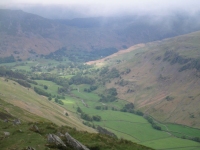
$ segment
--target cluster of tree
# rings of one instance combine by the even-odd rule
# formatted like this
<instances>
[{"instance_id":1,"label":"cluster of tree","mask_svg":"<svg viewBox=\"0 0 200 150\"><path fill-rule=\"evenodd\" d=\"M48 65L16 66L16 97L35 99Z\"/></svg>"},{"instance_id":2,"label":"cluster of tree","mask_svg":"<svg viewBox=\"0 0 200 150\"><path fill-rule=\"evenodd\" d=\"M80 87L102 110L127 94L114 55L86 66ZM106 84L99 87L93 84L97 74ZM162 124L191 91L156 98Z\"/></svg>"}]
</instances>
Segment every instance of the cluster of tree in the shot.
<instances>
[{"instance_id":1,"label":"cluster of tree","mask_svg":"<svg viewBox=\"0 0 200 150\"><path fill-rule=\"evenodd\" d=\"M101 116L97 115L96 115L92 116L92 117L94 121L99 121L97 122L101 121Z\"/></svg>"},{"instance_id":2,"label":"cluster of tree","mask_svg":"<svg viewBox=\"0 0 200 150\"><path fill-rule=\"evenodd\" d=\"M115 88L110 88L107 90L107 94L114 96L117 96L118 92L117 94L117 89Z\"/></svg>"},{"instance_id":3,"label":"cluster of tree","mask_svg":"<svg viewBox=\"0 0 200 150\"><path fill-rule=\"evenodd\" d=\"M120 80L114 84L117 84L121 86L125 86L129 84L129 81L127 81L123 79L121 80Z\"/></svg>"},{"instance_id":4,"label":"cluster of tree","mask_svg":"<svg viewBox=\"0 0 200 150\"><path fill-rule=\"evenodd\" d=\"M105 94L98 95L101 97L99 101L102 102L112 102L117 100L117 97L116 97L118 93L117 92L116 88L109 88L111 89L107 89L104 93Z\"/></svg>"},{"instance_id":5,"label":"cluster of tree","mask_svg":"<svg viewBox=\"0 0 200 150\"><path fill-rule=\"evenodd\" d=\"M85 64L77 62L67 62L64 64L60 64L55 67L59 70L65 71L64 70L64 69L69 68L77 68L81 70L88 69L92 67L92 66Z\"/></svg>"},{"instance_id":6,"label":"cluster of tree","mask_svg":"<svg viewBox=\"0 0 200 150\"><path fill-rule=\"evenodd\" d=\"M100 126L98 126L97 129L99 133L108 135L112 137L117 138L117 136L113 133L104 128Z\"/></svg>"},{"instance_id":7,"label":"cluster of tree","mask_svg":"<svg viewBox=\"0 0 200 150\"><path fill-rule=\"evenodd\" d=\"M145 115L144 114L143 112L139 110L135 111L134 108L134 104L132 103L127 103L129 104L125 104L124 107L119 111L126 112L134 114L141 116Z\"/></svg>"},{"instance_id":8,"label":"cluster of tree","mask_svg":"<svg viewBox=\"0 0 200 150\"><path fill-rule=\"evenodd\" d=\"M157 130L161 130L161 127L157 125L151 117L147 116L145 116L145 117L150 124L151 124L153 128Z\"/></svg>"},{"instance_id":9,"label":"cluster of tree","mask_svg":"<svg viewBox=\"0 0 200 150\"><path fill-rule=\"evenodd\" d=\"M91 85L93 86L90 86L90 88L84 88L84 92L91 92L97 89L99 87L95 85Z\"/></svg>"},{"instance_id":10,"label":"cluster of tree","mask_svg":"<svg viewBox=\"0 0 200 150\"><path fill-rule=\"evenodd\" d=\"M14 78L19 79L26 80L27 78L24 74L14 71L7 69L4 67L0 67L0 76Z\"/></svg>"},{"instance_id":11,"label":"cluster of tree","mask_svg":"<svg viewBox=\"0 0 200 150\"><path fill-rule=\"evenodd\" d=\"M54 52L44 57L48 59L53 59L57 61L62 61L66 58L71 61L74 62L85 62L93 60L96 60L102 57L105 57L110 55L118 51L116 48L109 48L99 49L95 49L92 51L84 51L79 49L75 49L71 50L72 49L67 49L64 47L63 47Z\"/></svg>"},{"instance_id":12,"label":"cluster of tree","mask_svg":"<svg viewBox=\"0 0 200 150\"><path fill-rule=\"evenodd\" d=\"M47 90L48 88L48 86L47 85L43 85L44 89Z\"/></svg>"},{"instance_id":13,"label":"cluster of tree","mask_svg":"<svg viewBox=\"0 0 200 150\"><path fill-rule=\"evenodd\" d=\"M33 80L27 79L26 81L29 83L36 85L38 85L38 83L37 82Z\"/></svg>"},{"instance_id":14,"label":"cluster of tree","mask_svg":"<svg viewBox=\"0 0 200 150\"><path fill-rule=\"evenodd\" d=\"M69 88L67 87L58 87L58 93L60 94L64 93L68 93L69 92Z\"/></svg>"},{"instance_id":15,"label":"cluster of tree","mask_svg":"<svg viewBox=\"0 0 200 150\"><path fill-rule=\"evenodd\" d=\"M134 108L134 104L132 103L127 103L129 104L125 104L125 106L120 110L123 112L135 113Z\"/></svg>"},{"instance_id":16,"label":"cluster of tree","mask_svg":"<svg viewBox=\"0 0 200 150\"><path fill-rule=\"evenodd\" d=\"M82 113L83 112L80 107L77 107L77 111L78 113Z\"/></svg>"},{"instance_id":17,"label":"cluster of tree","mask_svg":"<svg viewBox=\"0 0 200 150\"><path fill-rule=\"evenodd\" d=\"M81 118L87 121L93 121L93 120L92 116L89 115L83 112L81 114Z\"/></svg>"},{"instance_id":18,"label":"cluster of tree","mask_svg":"<svg viewBox=\"0 0 200 150\"><path fill-rule=\"evenodd\" d=\"M135 91L133 89L129 89L128 88L127 93L131 93Z\"/></svg>"},{"instance_id":19,"label":"cluster of tree","mask_svg":"<svg viewBox=\"0 0 200 150\"><path fill-rule=\"evenodd\" d=\"M52 98L55 98L55 100L58 99L65 99L64 95L51 95L47 98L50 100L52 100Z\"/></svg>"},{"instance_id":20,"label":"cluster of tree","mask_svg":"<svg viewBox=\"0 0 200 150\"><path fill-rule=\"evenodd\" d=\"M31 77L31 79L36 80L44 80L51 81L66 88L69 88L69 81L67 79L60 77L56 76L58 75L46 73L41 73L43 74L33 74Z\"/></svg>"},{"instance_id":21,"label":"cluster of tree","mask_svg":"<svg viewBox=\"0 0 200 150\"><path fill-rule=\"evenodd\" d=\"M86 76L82 76L79 74L80 75L76 75L71 78L69 82L70 86L72 84L80 85L78 84L90 84L91 85L95 83L95 80L92 78Z\"/></svg>"},{"instance_id":22,"label":"cluster of tree","mask_svg":"<svg viewBox=\"0 0 200 150\"><path fill-rule=\"evenodd\" d=\"M95 129L97 127L95 125L90 123L91 122L85 121L83 121L83 124L89 127L91 127Z\"/></svg>"},{"instance_id":23,"label":"cluster of tree","mask_svg":"<svg viewBox=\"0 0 200 150\"><path fill-rule=\"evenodd\" d=\"M13 55L10 56L1 58L0 59L0 63L8 63L15 62L15 59Z\"/></svg>"},{"instance_id":24,"label":"cluster of tree","mask_svg":"<svg viewBox=\"0 0 200 150\"><path fill-rule=\"evenodd\" d=\"M31 86L27 81L20 79L12 79L21 85L28 88L31 88Z\"/></svg>"},{"instance_id":25,"label":"cluster of tree","mask_svg":"<svg viewBox=\"0 0 200 150\"><path fill-rule=\"evenodd\" d=\"M200 138L198 137L191 137L187 139L197 142L200 142ZM182 138L184 138L183 136Z\"/></svg>"},{"instance_id":26,"label":"cluster of tree","mask_svg":"<svg viewBox=\"0 0 200 150\"><path fill-rule=\"evenodd\" d=\"M79 106L77 109L77 112L81 114L81 118L87 121L101 121L101 116L96 115L92 116L89 115L83 112Z\"/></svg>"},{"instance_id":27,"label":"cluster of tree","mask_svg":"<svg viewBox=\"0 0 200 150\"><path fill-rule=\"evenodd\" d=\"M114 78L118 78L120 76L119 72L116 68L112 68L107 74L106 77L110 79Z\"/></svg>"},{"instance_id":28,"label":"cluster of tree","mask_svg":"<svg viewBox=\"0 0 200 150\"><path fill-rule=\"evenodd\" d=\"M34 90L37 94L42 95L47 97L51 97L51 94L45 91L44 90L37 87L34 87Z\"/></svg>"},{"instance_id":29,"label":"cluster of tree","mask_svg":"<svg viewBox=\"0 0 200 150\"><path fill-rule=\"evenodd\" d=\"M108 67L104 67L100 70L99 75L102 76L106 75L106 74L109 70L109 68Z\"/></svg>"},{"instance_id":30,"label":"cluster of tree","mask_svg":"<svg viewBox=\"0 0 200 150\"><path fill-rule=\"evenodd\" d=\"M111 71L108 67L104 67L100 70L99 75L102 76L104 78L112 79L113 78L118 78L120 75L119 71L115 68L112 68Z\"/></svg>"},{"instance_id":31,"label":"cluster of tree","mask_svg":"<svg viewBox=\"0 0 200 150\"><path fill-rule=\"evenodd\" d=\"M166 99L168 101L170 101L174 99L174 97L170 96L166 96L165 100Z\"/></svg>"},{"instance_id":32,"label":"cluster of tree","mask_svg":"<svg viewBox=\"0 0 200 150\"><path fill-rule=\"evenodd\" d=\"M135 112L135 114L140 116L144 116L144 113L142 111L138 110Z\"/></svg>"},{"instance_id":33,"label":"cluster of tree","mask_svg":"<svg viewBox=\"0 0 200 150\"><path fill-rule=\"evenodd\" d=\"M100 110L108 110L108 106L96 106L95 109Z\"/></svg>"},{"instance_id":34,"label":"cluster of tree","mask_svg":"<svg viewBox=\"0 0 200 150\"><path fill-rule=\"evenodd\" d=\"M108 95L104 96L105 95L100 95L100 97L101 97L99 101L102 102L112 102L117 100L117 97L112 95Z\"/></svg>"},{"instance_id":35,"label":"cluster of tree","mask_svg":"<svg viewBox=\"0 0 200 150\"><path fill-rule=\"evenodd\" d=\"M115 107L112 107L110 108L114 111L118 111L119 110Z\"/></svg>"},{"instance_id":36,"label":"cluster of tree","mask_svg":"<svg viewBox=\"0 0 200 150\"><path fill-rule=\"evenodd\" d=\"M55 98L55 102L61 105L64 105L63 101L57 98Z\"/></svg>"}]
</instances>

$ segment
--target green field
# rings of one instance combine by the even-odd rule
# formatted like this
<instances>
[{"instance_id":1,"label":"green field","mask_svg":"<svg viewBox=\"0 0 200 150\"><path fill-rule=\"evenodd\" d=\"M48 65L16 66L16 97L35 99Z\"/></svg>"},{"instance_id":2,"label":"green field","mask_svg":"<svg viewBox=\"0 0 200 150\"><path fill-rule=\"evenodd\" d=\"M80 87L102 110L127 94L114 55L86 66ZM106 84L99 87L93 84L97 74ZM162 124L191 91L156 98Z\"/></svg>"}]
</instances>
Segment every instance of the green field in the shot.
<instances>
[{"instance_id":1,"label":"green field","mask_svg":"<svg viewBox=\"0 0 200 150\"><path fill-rule=\"evenodd\" d=\"M65 101L65 106L68 107L72 106L75 107L79 106L85 114L94 115L99 115L103 119L99 122L93 121L93 125L99 125L109 130L114 133L120 138L124 138L156 149L173 149L196 150L200 148L200 143L192 141L174 137L176 131L181 133L181 134L193 136L199 136L199 130L197 129L187 127L178 125L170 124L162 125L161 123L162 130L165 130L166 125L168 127L168 131L159 131L152 128L151 124L148 123L147 120L140 116L133 114L117 111L113 111L108 107L108 110L99 110L95 109L95 106L108 106L112 106L122 108L123 105L127 103L121 100L119 100L116 102L102 104L102 103L98 101L98 95L95 96L95 93L88 93L83 91L84 88L87 88L87 86L83 85L78 87L80 89L72 92L76 98L72 99L73 98L68 98L69 102ZM90 107L86 107L84 103L85 103ZM77 109L73 108L74 112ZM84 102L83 104L82 99Z\"/></svg>"},{"instance_id":2,"label":"green field","mask_svg":"<svg viewBox=\"0 0 200 150\"><path fill-rule=\"evenodd\" d=\"M174 135L178 137L182 137L184 136L189 138L192 137L200 137L200 129L197 129L182 125L172 124L165 124L165 126L162 126L162 130L168 131Z\"/></svg>"},{"instance_id":3,"label":"green field","mask_svg":"<svg viewBox=\"0 0 200 150\"><path fill-rule=\"evenodd\" d=\"M168 137L170 138L166 138L154 140L143 142L139 143L141 144L161 150L178 150L176 149L185 150L198 150L200 149L200 145L199 143L188 140L186 140L178 138L172 137Z\"/></svg>"},{"instance_id":4,"label":"green field","mask_svg":"<svg viewBox=\"0 0 200 150\"><path fill-rule=\"evenodd\" d=\"M36 86L44 90L43 85L44 87L44 85L48 86L48 90L47 88L45 91L51 94L52 95L57 95L58 93L57 92L59 87L62 87L58 85L51 81L43 80L34 80L39 84ZM32 85L35 86L37 85Z\"/></svg>"}]
</instances>

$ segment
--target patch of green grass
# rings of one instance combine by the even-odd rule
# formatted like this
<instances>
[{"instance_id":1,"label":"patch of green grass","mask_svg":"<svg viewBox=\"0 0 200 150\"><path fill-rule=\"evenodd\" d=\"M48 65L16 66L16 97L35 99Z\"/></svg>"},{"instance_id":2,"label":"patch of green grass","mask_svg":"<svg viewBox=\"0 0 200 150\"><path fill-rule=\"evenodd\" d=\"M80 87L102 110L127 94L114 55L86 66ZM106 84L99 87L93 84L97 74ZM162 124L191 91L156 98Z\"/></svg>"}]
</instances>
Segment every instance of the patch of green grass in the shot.
<instances>
[{"instance_id":1,"label":"patch of green grass","mask_svg":"<svg viewBox=\"0 0 200 150\"><path fill-rule=\"evenodd\" d=\"M71 112L76 112L77 108L77 103L79 100L73 97L67 96L65 96L65 100L62 100L64 104L64 107L68 110L73 111Z\"/></svg>"},{"instance_id":2,"label":"patch of green grass","mask_svg":"<svg viewBox=\"0 0 200 150\"><path fill-rule=\"evenodd\" d=\"M59 87L62 87L60 86L55 83L51 81L41 80L35 80L38 84L38 86L36 87L38 87L44 90L52 95L56 95L59 93L57 92ZM48 86L48 89L45 90L44 87L44 85ZM33 85L35 86L37 85Z\"/></svg>"},{"instance_id":3,"label":"patch of green grass","mask_svg":"<svg viewBox=\"0 0 200 150\"><path fill-rule=\"evenodd\" d=\"M31 68L29 66L25 65L23 66L17 66L16 65L15 70L20 70L31 71Z\"/></svg>"},{"instance_id":4,"label":"patch of green grass","mask_svg":"<svg viewBox=\"0 0 200 150\"><path fill-rule=\"evenodd\" d=\"M98 101L100 98L98 95L92 92L88 93L89 92L84 92L84 88L89 88L89 86L87 85L82 85L78 86L74 86L74 88L78 89L77 90L73 90L72 93L73 94L77 97L78 97L87 101Z\"/></svg>"},{"instance_id":5,"label":"patch of green grass","mask_svg":"<svg viewBox=\"0 0 200 150\"><path fill-rule=\"evenodd\" d=\"M181 149L188 150L199 149L200 147L200 143L198 143L193 141L187 140L182 139L173 137L168 137L170 138L166 138L149 141L140 143L142 144L156 149L169 149L176 150L178 149L183 150Z\"/></svg>"},{"instance_id":6,"label":"patch of green grass","mask_svg":"<svg viewBox=\"0 0 200 150\"><path fill-rule=\"evenodd\" d=\"M187 137L200 137L200 129L192 128L187 126L174 124L166 124L166 125L168 129L168 130L164 127L162 127L162 130L168 131L172 133L174 135L180 137L184 136Z\"/></svg>"},{"instance_id":7,"label":"patch of green grass","mask_svg":"<svg viewBox=\"0 0 200 150\"><path fill-rule=\"evenodd\" d=\"M166 133L161 131L155 130L154 130L150 124L146 123L147 124L141 123L137 123L120 120L118 121L111 121L107 120L109 121L104 121L97 123L100 125L104 127L110 128L114 130L119 131L123 133L131 136L135 138L140 141L146 141L155 139L159 139L168 137L170 136Z\"/></svg>"}]
</instances>

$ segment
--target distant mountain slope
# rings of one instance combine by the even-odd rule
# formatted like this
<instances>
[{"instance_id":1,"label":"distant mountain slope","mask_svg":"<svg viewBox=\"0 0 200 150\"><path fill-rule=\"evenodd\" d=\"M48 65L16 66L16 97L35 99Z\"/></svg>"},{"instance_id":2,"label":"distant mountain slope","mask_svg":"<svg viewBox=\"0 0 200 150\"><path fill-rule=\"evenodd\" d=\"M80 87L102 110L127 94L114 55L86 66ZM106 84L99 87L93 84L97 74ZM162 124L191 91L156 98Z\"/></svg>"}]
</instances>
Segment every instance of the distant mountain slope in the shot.
<instances>
[{"instance_id":1,"label":"distant mountain slope","mask_svg":"<svg viewBox=\"0 0 200 150\"><path fill-rule=\"evenodd\" d=\"M157 40L198 30L200 30L199 21L198 22L199 15L190 16L186 14L181 15L176 13L174 16L157 17L159 16L135 16L119 17L105 18L101 17L97 18L80 18L69 20L51 20L35 15L18 10L8 10L0 9L0 53L1 57L13 55L18 59L24 59L35 56L38 54L43 54L45 55L64 47L68 50L93 51L110 48L124 49L134 44L147 42Z\"/></svg>"},{"instance_id":2,"label":"distant mountain slope","mask_svg":"<svg viewBox=\"0 0 200 150\"><path fill-rule=\"evenodd\" d=\"M142 110L145 114L153 116L156 119L163 122L169 122L187 125L200 128L200 90L200 46L199 42L200 36L200 32L195 32L193 33L147 44L135 46L130 48L126 51L115 54L104 59L92 62L89 64L95 64L98 66L108 65L110 69L114 67L120 71L120 77L112 80L106 83L106 87L113 87L117 88L119 98L135 103L136 108ZM129 73L125 70L131 71Z\"/></svg>"}]
</instances>

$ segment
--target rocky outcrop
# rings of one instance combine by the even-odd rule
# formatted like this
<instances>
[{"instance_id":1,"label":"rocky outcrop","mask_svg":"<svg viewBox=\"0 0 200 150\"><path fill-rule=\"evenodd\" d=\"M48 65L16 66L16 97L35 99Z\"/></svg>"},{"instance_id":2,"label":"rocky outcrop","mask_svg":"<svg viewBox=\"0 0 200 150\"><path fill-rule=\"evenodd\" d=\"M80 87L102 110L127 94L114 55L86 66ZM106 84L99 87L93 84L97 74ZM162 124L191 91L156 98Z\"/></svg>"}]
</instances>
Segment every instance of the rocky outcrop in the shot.
<instances>
[{"instance_id":1,"label":"rocky outcrop","mask_svg":"<svg viewBox=\"0 0 200 150\"><path fill-rule=\"evenodd\" d=\"M65 143L56 135L54 134L48 134L47 139L47 141L51 144L58 146L61 146L66 147Z\"/></svg>"},{"instance_id":2,"label":"rocky outcrop","mask_svg":"<svg viewBox=\"0 0 200 150\"><path fill-rule=\"evenodd\" d=\"M21 123L22 122L18 119L14 119L13 124L16 125L20 125Z\"/></svg>"},{"instance_id":3,"label":"rocky outcrop","mask_svg":"<svg viewBox=\"0 0 200 150\"><path fill-rule=\"evenodd\" d=\"M76 150L89 150L89 149L78 141L72 137L71 138L71 134L70 136L66 131L65 136L69 145L71 146Z\"/></svg>"},{"instance_id":4,"label":"rocky outcrop","mask_svg":"<svg viewBox=\"0 0 200 150\"><path fill-rule=\"evenodd\" d=\"M10 133L8 132L4 132L4 135L5 137L10 135Z\"/></svg>"},{"instance_id":5,"label":"rocky outcrop","mask_svg":"<svg viewBox=\"0 0 200 150\"><path fill-rule=\"evenodd\" d=\"M56 134L60 137L65 137L63 136L65 135L60 132L59 132Z\"/></svg>"},{"instance_id":6,"label":"rocky outcrop","mask_svg":"<svg viewBox=\"0 0 200 150\"><path fill-rule=\"evenodd\" d=\"M58 133L59 136L58 136L54 134L48 134L47 139L47 140L50 145L48 146L53 147L51 146L56 147L54 146L58 147L67 148L66 144L70 146L72 148L76 150L89 150L88 148L75 139L70 135L66 132L65 135L59 132ZM60 138L61 136L64 139L67 139L63 141L65 141L65 144Z\"/></svg>"},{"instance_id":7,"label":"rocky outcrop","mask_svg":"<svg viewBox=\"0 0 200 150\"><path fill-rule=\"evenodd\" d=\"M36 150L36 149L29 146L25 149L28 150Z\"/></svg>"},{"instance_id":8,"label":"rocky outcrop","mask_svg":"<svg viewBox=\"0 0 200 150\"><path fill-rule=\"evenodd\" d=\"M32 131L40 133L38 132L40 132L38 127L35 125L34 124L31 128Z\"/></svg>"}]
</instances>

